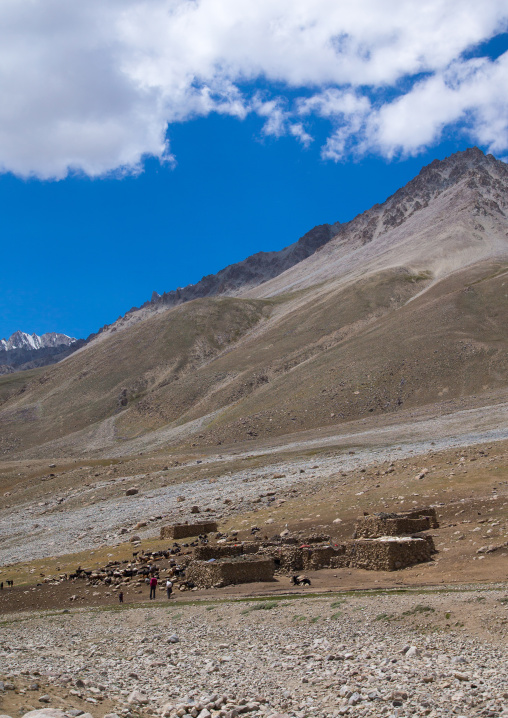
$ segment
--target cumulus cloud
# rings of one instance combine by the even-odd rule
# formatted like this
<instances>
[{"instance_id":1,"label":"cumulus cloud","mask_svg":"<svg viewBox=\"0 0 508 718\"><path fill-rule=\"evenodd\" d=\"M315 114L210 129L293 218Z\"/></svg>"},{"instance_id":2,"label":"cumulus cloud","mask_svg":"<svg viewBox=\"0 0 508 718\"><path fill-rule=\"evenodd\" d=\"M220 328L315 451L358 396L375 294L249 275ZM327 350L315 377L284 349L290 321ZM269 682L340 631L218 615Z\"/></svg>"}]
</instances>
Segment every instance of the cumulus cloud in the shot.
<instances>
[{"instance_id":1,"label":"cumulus cloud","mask_svg":"<svg viewBox=\"0 0 508 718\"><path fill-rule=\"evenodd\" d=\"M307 147L312 140L310 122L317 116L330 123L330 134L321 154L338 161L351 152L376 152L388 157L398 153L412 154L436 141L445 128L456 123L474 140L497 152L508 150L507 57L466 59L464 53L507 28L506 2L499 0L427 0L411 4L404 0L355 0L355 4L334 0L207 0L95 0L71 3L66 0L2 0L0 11L0 169L22 176L61 178L74 169L95 177L110 171L137 172L146 155L172 160L166 132L171 123L217 112L242 119L250 112L263 117L265 134L290 135Z\"/></svg>"}]
</instances>

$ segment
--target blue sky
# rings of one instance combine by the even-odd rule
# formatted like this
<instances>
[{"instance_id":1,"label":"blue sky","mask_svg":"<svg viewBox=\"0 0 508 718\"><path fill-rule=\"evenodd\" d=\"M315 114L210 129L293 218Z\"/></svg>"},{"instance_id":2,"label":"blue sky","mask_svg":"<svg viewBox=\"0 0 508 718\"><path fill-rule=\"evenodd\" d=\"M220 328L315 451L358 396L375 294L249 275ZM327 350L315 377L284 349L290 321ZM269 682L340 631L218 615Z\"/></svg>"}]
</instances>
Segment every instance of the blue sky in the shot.
<instances>
[{"instance_id":1,"label":"blue sky","mask_svg":"<svg viewBox=\"0 0 508 718\"><path fill-rule=\"evenodd\" d=\"M20 329L30 332L58 331L82 338L149 298L153 290L160 292L193 282L259 250L281 249L321 222L346 221L390 195L429 162L475 144L501 158L508 154L508 47L504 3L488 2L480 9L465 0L428 4L425 20L407 14L396 27L382 19L366 24L363 16L371 0L362 0L358 14L344 17L329 0L260 2L257 9L231 0L155 0L150 7L138 0L106 4L90 1L85 10L54 0L44 3L7 0L0 10L0 26L18 37L14 50L0 41L0 169L0 227L2 246L0 269L0 338ZM445 25L447 47L436 37ZM2 62L2 52L9 51L9 63ZM183 22L188 38L181 40Z\"/></svg>"}]
</instances>

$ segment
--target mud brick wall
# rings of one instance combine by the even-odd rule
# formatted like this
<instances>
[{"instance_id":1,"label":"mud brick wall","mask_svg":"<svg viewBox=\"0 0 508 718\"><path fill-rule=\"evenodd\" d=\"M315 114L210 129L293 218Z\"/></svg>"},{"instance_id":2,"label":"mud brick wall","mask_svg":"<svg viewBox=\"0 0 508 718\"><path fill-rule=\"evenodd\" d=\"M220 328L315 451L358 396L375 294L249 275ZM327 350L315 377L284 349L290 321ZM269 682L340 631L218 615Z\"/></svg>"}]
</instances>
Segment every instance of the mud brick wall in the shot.
<instances>
[{"instance_id":1,"label":"mud brick wall","mask_svg":"<svg viewBox=\"0 0 508 718\"><path fill-rule=\"evenodd\" d=\"M400 516L387 518L374 515L369 515L358 520L355 525L355 538L375 538L385 536L398 536L409 535L430 529L431 527L431 518L428 516L414 517Z\"/></svg>"},{"instance_id":2,"label":"mud brick wall","mask_svg":"<svg viewBox=\"0 0 508 718\"><path fill-rule=\"evenodd\" d=\"M179 539L197 536L201 534L205 534L217 531L217 522L198 522L200 523L170 525L161 527L160 532L160 539Z\"/></svg>"},{"instance_id":3,"label":"mud brick wall","mask_svg":"<svg viewBox=\"0 0 508 718\"><path fill-rule=\"evenodd\" d=\"M193 561L186 570L186 580L194 582L200 588L208 588L214 586L223 586L243 583L272 581L274 574L274 562L269 558L246 558L220 559L211 563L203 561Z\"/></svg>"},{"instance_id":4,"label":"mud brick wall","mask_svg":"<svg viewBox=\"0 0 508 718\"><path fill-rule=\"evenodd\" d=\"M431 557L431 549L428 541L423 538L411 538L398 540L362 539L349 542L346 549L348 566L354 568L361 568L369 570L385 570L390 571L399 569L419 563L429 561Z\"/></svg>"}]
</instances>

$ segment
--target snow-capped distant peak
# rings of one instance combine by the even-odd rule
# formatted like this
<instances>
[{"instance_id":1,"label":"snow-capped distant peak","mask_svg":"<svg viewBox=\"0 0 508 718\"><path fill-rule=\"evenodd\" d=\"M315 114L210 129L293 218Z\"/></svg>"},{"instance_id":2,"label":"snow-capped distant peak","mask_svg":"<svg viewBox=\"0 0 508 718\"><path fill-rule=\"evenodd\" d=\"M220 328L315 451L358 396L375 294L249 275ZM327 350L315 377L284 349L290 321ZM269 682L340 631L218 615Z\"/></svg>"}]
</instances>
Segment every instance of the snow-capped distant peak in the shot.
<instances>
[{"instance_id":1,"label":"snow-capped distant peak","mask_svg":"<svg viewBox=\"0 0 508 718\"><path fill-rule=\"evenodd\" d=\"M18 349L36 350L48 347L54 347L64 345L69 346L77 340L66 335L52 332L44 334L40 336L34 333L31 335L21 331L15 331L8 340L0 339L0 350L7 351Z\"/></svg>"}]
</instances>

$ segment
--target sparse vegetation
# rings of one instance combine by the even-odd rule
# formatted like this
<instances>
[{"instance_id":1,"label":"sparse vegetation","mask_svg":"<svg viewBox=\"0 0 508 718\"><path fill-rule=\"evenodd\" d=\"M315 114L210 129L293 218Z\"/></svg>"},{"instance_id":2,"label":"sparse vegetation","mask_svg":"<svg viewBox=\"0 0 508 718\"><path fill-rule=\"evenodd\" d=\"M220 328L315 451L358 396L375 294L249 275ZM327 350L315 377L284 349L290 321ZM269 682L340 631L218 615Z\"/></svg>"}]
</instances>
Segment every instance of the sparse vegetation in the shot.
<instances>
[{"instance_id":1,"label":"sparse vegetation","mask_svg":"<svg viewBox=\"0 0 508 718\"><path fill-rule=\"evenodd\" d=\"M335 608L341 607L345 602L345 599L340 599L332 602L330 606L332 609Z\"/></svg>"},{"instance_id":2,"label":"sparse vegetation","mask_svg":"<svg viewBox=\"0 0 508 718\"><path fill-rule=\"evenodd\" d=\"M414 283L431 279L433 275L430 270L422 270L421 272L406 275L405 279L409 282Z\"/></svg>"},{"instance_id":3,"label":"sparse vegetation","mask_svg":"<svg viewBox=\"0 0 508 718\"><path fill-rule=\"evenodd\" d=\"M417 604L414 608L406 611L401 614L404 616L409 616L413 615L422 614L434 613L435 609L432 607L427 605Z\"/></svg>"},{"instance_id":4,"label":"sparse vegetation","mask_svg":"<svg viewBox=\"0 0 508 718\"><path fill-rule=\"evenodd\" d=\"M253 611L266 610L270 610L276 608L280 605L278 601L262 601L257 603L244 610L240 612L243 614L247 614Z\"/></svg>"}]
</instances>

